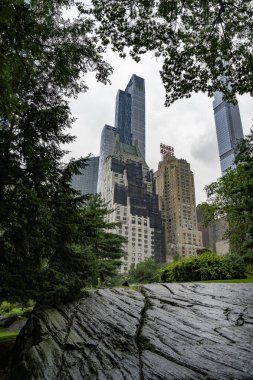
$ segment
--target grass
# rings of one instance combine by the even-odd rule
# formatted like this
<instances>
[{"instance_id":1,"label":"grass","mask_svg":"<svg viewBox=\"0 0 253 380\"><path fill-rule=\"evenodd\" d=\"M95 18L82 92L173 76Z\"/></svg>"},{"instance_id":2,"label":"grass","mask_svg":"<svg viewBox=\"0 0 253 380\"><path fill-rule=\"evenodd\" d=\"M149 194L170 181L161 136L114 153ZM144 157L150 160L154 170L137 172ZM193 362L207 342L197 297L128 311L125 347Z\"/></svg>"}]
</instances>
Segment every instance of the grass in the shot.
<instances>
[{"instance_id":1,"label":"grass","mask_svg":"<svg viewBox=\"0 0 253 380\"><path fill-rule=\"evenodd\" d=\"M5 309L1 304L0 306L0 315L8 317L9 316L13 314L15 314L19 316L21 316L26 312L32 311L33 307L33 306L26 307L22 307L14 306L7 309Z\"/></svg>"},{"instance_id":2,"label":"grass","mask_svg":"<svg viewBox=\"0 0 253 380\"><path fill-rule=\"evenodd\" d=\"M201 281L202 284L202 282L205 283L253 283L253 276L249 277L248 277L244 279L237 279L221 280L215 280Z\"/></svg>"},{"instance_id":3,"label":"grass","mask_svg":"<svg viewBox=\"0 0 253 380\"><path fill-rule=\"evenodd\" d=\"M19 307L15 307L9 312L5 313L6 316L13 314L16 314L20 316L24 313L24 311L28 310L27 309Z\"/></svg>"},{"instance_id":4,"label":"grass","mask_svg":"<svg viewBox=\"0 0 253 380\"><path fill-rule=\"evenodd\" d=\"M2 341L15 339L16 337L19 333L20 332L14 332L4 331L0 331L0 342Z\"/></svg>"}]
</instances>

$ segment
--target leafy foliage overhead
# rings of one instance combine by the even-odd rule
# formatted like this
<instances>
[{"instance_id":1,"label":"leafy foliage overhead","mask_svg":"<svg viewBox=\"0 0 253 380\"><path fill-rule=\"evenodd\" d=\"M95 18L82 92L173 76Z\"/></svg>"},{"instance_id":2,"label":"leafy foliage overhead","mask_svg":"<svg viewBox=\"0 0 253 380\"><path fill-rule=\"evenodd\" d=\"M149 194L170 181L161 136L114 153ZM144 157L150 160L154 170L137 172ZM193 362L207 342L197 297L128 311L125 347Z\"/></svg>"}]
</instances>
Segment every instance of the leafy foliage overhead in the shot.
<instances>
[{"instance_id":1,"label":"leafy foliage overhead","mask_svg":"<svg viewBox=\"0 0 253 380\"><path fill-rule=\"evenodd\" d=\"M184 97L189 97L192 91L200 91L207 92L210 97L218 88L225 94L227 99L233 101L236 93L242 94L253 91L253 2L249 0L128 0L121 1L115 0L92 0L93 7L92 11L95 17L99 21L98 32L104 45L111 44L114 50L119 52L123 58L126 54L126 50L130 49L130 54L137 62L146 51L153 51L156 57L161 57L163 64L161 75L166 91L166 104L169 105L178 99ZM229 85L220 80L220 76L225 76Z\"/></svg>"}]
</instances>

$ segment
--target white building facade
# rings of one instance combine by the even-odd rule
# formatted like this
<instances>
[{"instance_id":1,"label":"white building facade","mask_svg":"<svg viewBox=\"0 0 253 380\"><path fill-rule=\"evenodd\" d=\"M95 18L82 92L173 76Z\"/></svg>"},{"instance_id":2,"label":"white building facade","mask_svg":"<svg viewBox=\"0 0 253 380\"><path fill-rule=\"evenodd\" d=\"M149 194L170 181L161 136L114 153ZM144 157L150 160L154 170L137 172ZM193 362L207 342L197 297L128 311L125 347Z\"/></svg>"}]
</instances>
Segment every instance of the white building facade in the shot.
<instances>
[{"instance_id":1,"label":"white building facade","mask_svg":"<svg viewBox=\"0 0 253 380\"><path fill-rule=\"evenodd\" d=\"M105 160L104 167L104 171L103 184L101 189L101 193L109 208L113 209L113 212L107 216L109 222L118 222L121 224L115 231L129 240L125 247L126 254L122 262L121 273L127 273L131 266L152 257L159 261L163 261L162 252L162 239L161 216L158 207L158 199L154 191L152 174L140 153L137 146L133 146L121 143L117 140L114 153Z\"/></svg>"}]
</instances>

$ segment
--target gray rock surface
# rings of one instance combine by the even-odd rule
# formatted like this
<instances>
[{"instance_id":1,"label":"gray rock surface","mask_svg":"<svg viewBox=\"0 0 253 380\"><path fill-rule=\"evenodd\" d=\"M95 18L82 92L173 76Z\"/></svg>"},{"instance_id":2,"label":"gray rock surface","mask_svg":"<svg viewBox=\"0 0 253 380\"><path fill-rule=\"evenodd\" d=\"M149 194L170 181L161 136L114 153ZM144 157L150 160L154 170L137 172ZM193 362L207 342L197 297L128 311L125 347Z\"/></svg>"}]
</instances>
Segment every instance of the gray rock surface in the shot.
<instances>
[{"instance_id":1,"label":"gray rock surface","mask_svg":"<svg viewBox=\"0 0 253 380\"><path fill-rule=\"evenodd\" d=\"M186 380L253 379L253 286L249 284L153 284L142 286L139 292L128 289L102 289L93 291L77 302L52 309L42 310L35 310L17 340L12 368L12 380L79 380L83 379L112 380L168 380L173 379Z\"/></svg>"}]
</instances>

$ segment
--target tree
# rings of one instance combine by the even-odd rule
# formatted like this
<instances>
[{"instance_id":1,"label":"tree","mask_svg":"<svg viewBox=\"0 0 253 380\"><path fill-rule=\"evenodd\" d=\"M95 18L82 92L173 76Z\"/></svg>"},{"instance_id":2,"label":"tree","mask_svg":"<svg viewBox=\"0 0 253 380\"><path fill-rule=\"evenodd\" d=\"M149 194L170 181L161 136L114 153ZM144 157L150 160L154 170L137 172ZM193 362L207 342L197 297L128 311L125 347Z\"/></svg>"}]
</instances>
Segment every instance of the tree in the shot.
<instances>
[{"instance_id":1,"label":"tree","mask_svg":"<svg viewBox=\"0 0 253 380\"><path fill-rule=\"evenodd\" d=\"M207 203L202 204L206 223L213 220L224 217L228 220L228 228L227 235L230 240L231 251L235 254L239 254L248 260L253 261L253 176L253 129L250 134L244 139L238 147L238 153L235 160L237 167L234 169L229 169L224 176L217 181L206 187L208 199Z\"/></svg>"},{"instance_id":2,"label":"tree","mask_svg":"<svg viewBox=\"0 0 253 380\"><path fill-rule=\"evenodd\" d=\"M82 224L79 226L80 230L80 244L86 246L87 248L93 255L95 264L95 269L92 280L94 286L98 280L102 284L107 284L110 279L118 274L118 270L121 264L121 257L125 254L124 245L127 241L124 237L115 233L115 229L120 225L117 223L111 223L106 221L106 217L113 211L108 209L108 205L103 201L100 195L97 194L89 197L86 203L86 207L82 211Z\"/></svg>"},{"instance_id":3,"label":"tree","mask_svg":"<svg viewBox=\"0 0 253 380\"><path fill-rule=\"evenodd\" d=\"M159 280L159 273L158 273L162 265L162 264L156 262L153 258L149 258L144 261L137 264L135 268L134 264L130 269L128 275L128 279L130 283L151 283L158 282Z\"/></svg>"},{"instance_id":4,"label":"tree","mask_svg":"<svg viewBox=\"0 0 253 380\"><path fill-rule=\"evenodd\" d=\"M74 139L65 131L71 127L72 120L67 99L86 89L83 75L89 71L94 71L98 80L106 84L112 68L102 60L102 49L99 45L96 37L92 35L94 24L90 17L83 15L71 21L64 18L64 10L78 2L70 0L29 0L2 0L0 7L0 134L0 249L1 253L0 272L0 298L24 302L30 298L38 300L60 299L77 295L84 283L91 257L87 249L76 249L76 242L80 240L79 224L84 220L81 211L84 199L70 187L70 177L86 164L86 160L82 159L63 164L62 160L65 153L62 146Z\"/></svg>"},{"instance_id":5,"label":"tree","mask_svg":"<svg viewBox=\"0 0 253 380\"><path fill-rule=\"evenodd\" d=\"M119 52L124 58L130 46L130 54L137 62L146 51L152 51L156 57L160 57L163 61L161 75L166 91L166 105L170 105L176 100L183 97L190 97L192 92L206 91L210 97L219 88L225 95L227 100L235 101L235 93L243 94L252 91L253 83L253 53L252 49L253 41L253 2L249 0L244 1L212 0L127 0L123 1L113 0L92 0L93 6L91 10L99 24L97 32L105 46L111 44L114 50ZM228 78L226 83L221 80L221 76Z\"/></svg>"}]
</instances>

